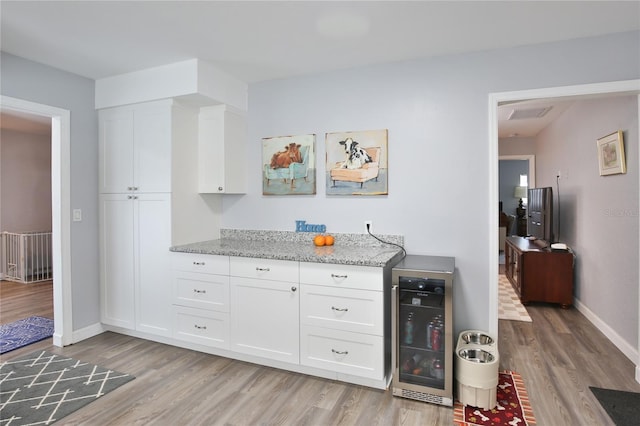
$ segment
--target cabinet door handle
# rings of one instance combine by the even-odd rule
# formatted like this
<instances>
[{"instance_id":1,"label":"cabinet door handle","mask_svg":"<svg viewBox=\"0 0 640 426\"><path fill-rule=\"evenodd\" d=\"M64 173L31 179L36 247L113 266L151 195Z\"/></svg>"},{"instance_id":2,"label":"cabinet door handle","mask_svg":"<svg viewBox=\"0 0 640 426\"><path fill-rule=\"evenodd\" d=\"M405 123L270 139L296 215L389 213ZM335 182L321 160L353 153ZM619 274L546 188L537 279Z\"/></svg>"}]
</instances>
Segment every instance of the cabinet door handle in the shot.
<instances>
[{"instance_id":1,"label":"cabinet door handle","mask_svg":"<svg viewBox=\"0 0 640 426\"><path fill-rule=\"evenodd\" d=\"M271 271L270 270L270 268L264 268L256 267L256 271L265 272Z\"/></svg>"},{"instance_id":2,"label":"cabinet door handle","mask_svg":"<svg viewBox=\"0 0 640 426\"><path fill-rule=\"evenodd\" d=\"M131 191L132 189L133 191L133 187L129 186L128 188L127 186L127 190Z\"/></svg>"},{"instance_id":3,"label":"cabinet door handle","mask_svg":"<svg viewBox=\"0 0 640 426\"><path fill-rule=\"evenodd\" d=\"M332 272L331 276L332 278L336 278L345 279L347 278L347 275L343 275L333 274Z\"/></svg>"},{"instance_id":4,"label":"cabinet door handle","mask_svg":"<svg viewBox=\"0 0 640 426\"><path fill-rule=\"evenodd\" d=\"M199 294L206 294L206 290L203 290L193 289L193 292Z\"/></svg>"},{"instance_id":5,"label":"cabinet door handle","mask_svg":"<svg viewBox=\"0 0 640 426\"><path fill-rule=\"evenodd\" d=\"M127 199L133 199L133 196L129 195L128 194Z\"/></svg>"},{"instance_id":6,"label":"cabinet door handle","mask_svg":"<svg viewBox=\"0 0 640 426\"><path fill-rule=\"evenodd\" d=\"M194 260L193 265L200 266L204 266L205 264L205 262L199 262L195 261Z\"/></svg>"},{"instance_id":7,"label":"cabinet door handle","mask_svg":"<svg viewBox=\"0 0 640 426\"><path fill-rule=\"evenodd\" d=\"M218 189L219 191L223 191L223 187L221 186L219 186Z\"/></svg>"},{"instance_id":8,"label":"cabinet door handle","mask_svg":"<svg viewBox=\"0 0 640 426\"><path fill-rule=\"evenodd\" d=\"M138 189L137 185L136 187L135 185L132 189L135 191L139 190Z\"/></svg>"},{"instance_id":9,"label":"cabinet door handle","mask_svg":"<svg viewBox=\"0 0 640 426\"><path fill-rule=\"evenodd\" d=\"M201 330L205 330L208 328L205 326L200 326L196 324L194 324L194 328Z\"/></svg>"},{"instance_id":10,"label":"cabinet door handle","mask_svg":"<svg viewBox=\"0 0 640 426\"><path fill-rule=\"evenodd\" d=\"M337 308L333 306L330 308L335 311L342 312L347 312L348 310L348 308Z\"/></svg>"},{"instance_id":11,"label":"cabinet door handle","mask_svg":"<svg viewBox=\"0 0 640 426\"><path fill-rule=\"evenodd\" d=\"M348 351L338 351L334 349L331 349L331 350L334 354L341 355L347 355L348 353Z\"/></svg>"},{"instance_id":12,"label":"cabinet door handle","mask_svg":"<svg viewBox=\"0 0 640 426\"><path fill-rule=\"evenodd\" d=\"M293 286L292 285L291 290L292 292L296 292L297 291L297 287Z\"/></svg>"}]
</instances>

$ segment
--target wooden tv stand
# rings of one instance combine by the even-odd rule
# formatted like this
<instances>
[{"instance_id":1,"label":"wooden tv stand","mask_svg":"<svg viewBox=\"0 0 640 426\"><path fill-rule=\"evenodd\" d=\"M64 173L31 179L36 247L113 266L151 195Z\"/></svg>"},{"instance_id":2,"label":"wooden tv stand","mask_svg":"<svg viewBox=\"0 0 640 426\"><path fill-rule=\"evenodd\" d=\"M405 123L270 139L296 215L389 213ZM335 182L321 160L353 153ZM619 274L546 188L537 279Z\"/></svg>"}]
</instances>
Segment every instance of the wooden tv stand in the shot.
<instances>
[{"instance_id":1,"label":"wooden tv stand","mask_svg":"<svg viewBox=\"0 0 640 426\"><path fill-rule=\"evenodd\" d=\"M540 247L535 241L531 241L523 237L507 237L505 248L505 273L523 304L534 302L558 303L564 308L570 307L573 303L574 259L574 254L570 249L566 251L558 251Z\"/></svg>"}]
</instances>

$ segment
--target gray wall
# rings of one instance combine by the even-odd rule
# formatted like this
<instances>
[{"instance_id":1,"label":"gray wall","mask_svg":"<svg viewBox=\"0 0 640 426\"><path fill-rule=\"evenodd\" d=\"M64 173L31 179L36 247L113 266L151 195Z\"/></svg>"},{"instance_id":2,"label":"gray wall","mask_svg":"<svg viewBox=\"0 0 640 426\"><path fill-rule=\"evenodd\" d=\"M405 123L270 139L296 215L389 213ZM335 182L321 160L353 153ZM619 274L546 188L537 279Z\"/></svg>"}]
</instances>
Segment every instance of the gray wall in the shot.
<instances>
[{"instance_id":1,"label":"gray wall","mask_svg":"<svg viewBox=\"0 0 640 426\"><path fill-rule=\"evenodd\" d=\"M249 187L246 196L224 196L222 227L237 228L293 230L297 218L315 224L326 224L329 232L362 232L364 220L372 220L375 233L404 234L408 253L455 256L457 269L454 288L455 330L489 327L489 237L489 213L497 212L498 206L489 206L488 93L640 78L640 39L638 31L588 39L395 63L254 84L249 87ZM324 136L326 132L380 129L389 129L389 195L376 197L326 197L324 179L318 178L317 196L270 197L261 195L261 137L315 133L317 137L317 176L324 176Z\"/></svg>"},{"instance_id":2,"label":"gray wall","mask_svg":"<svg viewBox=\"0 0 640 426\"><path fill-rule=\"evenodd\" d=\"M516 215L516 209L519 203L519 199L514 198L514 191L516 186L519 186L520 179L520 175L529 175L529 160L499 160L499 200L502 201L503 211L507 214L512 215ZM515 233L516 228L514 223L514 229L507 231Z\"/></svg>"},{"instance_id":3,"label":"gray wall","mask_svg":"<svg viewBox=\"0 0 640 426\"><path fill-rule=\"evenodd\" d=\"M70 140L71 146L71 208L81 208L83 212L83 222L73 222L71 229L71 262L73 329L77 330L100 322L98 255L98 181L97 142L98 138L97 115L94 106L94 81L50 67L20 58L3 52L1 56L0 85L2 95L69 110L71 118Z\"/></svg>"},{"instance_id":4,"label":"gray wall","mask_svg":"<svg viewBox=\"0 0 640 426\"><path fill-rule=\"evenodd\" d=\"M638 267L639 203L638 100L635 95L577 102L536 137L537 180L540 186L552 186L554 191L554 227L560 226L559 239L573 248L576 253L576 298L634 348L638 348ZM599 176L596 140L618 130L624 131L627 174ZM559 180L559 192L555 177L559 169L565 176Z\"/></svg>"}]
</instances>

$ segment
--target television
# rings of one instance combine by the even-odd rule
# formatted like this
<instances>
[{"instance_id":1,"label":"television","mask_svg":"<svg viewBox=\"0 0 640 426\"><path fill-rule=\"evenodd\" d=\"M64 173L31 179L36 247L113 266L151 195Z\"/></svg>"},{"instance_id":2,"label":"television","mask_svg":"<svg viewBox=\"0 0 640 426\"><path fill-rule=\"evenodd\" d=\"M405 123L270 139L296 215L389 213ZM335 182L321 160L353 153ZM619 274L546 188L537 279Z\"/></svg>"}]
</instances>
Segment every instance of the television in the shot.
<instances>
[{"instance_id":1,"label":"television","mask_svg":"<svg viewBox=\"0 0 640 426\"><path fill-rule=\"evenodd\" d=\"M546 187L542 188L532 188L528 189L527 224L527 231L528 235L537 239L546 241L550 245L553 241L553 196L551 187Z\"/></svg>"}]
</instances>

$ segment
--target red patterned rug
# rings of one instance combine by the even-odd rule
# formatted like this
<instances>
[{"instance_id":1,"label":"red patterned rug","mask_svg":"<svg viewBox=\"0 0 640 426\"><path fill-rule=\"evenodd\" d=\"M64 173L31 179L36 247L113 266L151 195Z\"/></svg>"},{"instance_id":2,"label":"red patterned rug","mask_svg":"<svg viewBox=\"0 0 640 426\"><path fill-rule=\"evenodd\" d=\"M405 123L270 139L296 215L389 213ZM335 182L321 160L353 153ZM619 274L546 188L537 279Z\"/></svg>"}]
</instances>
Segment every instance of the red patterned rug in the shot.
<instances>
[{"instance_id":1,"label":"red patterned rug","mask_svg":"<svg viewBox=\"0 0 640 426\"><path fill-rule=\"evenodd\" d=\"M454 407L454 426L494 426L503 425L532 426L536 424L535 419L522 378L518 373L510 371L499 372L499 378L497 392L497 405L494 409L488 410L483 410L476 407L464 406L456 400Z\"/></svg>"}]
</instances>

